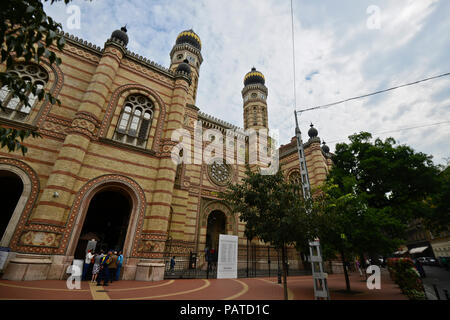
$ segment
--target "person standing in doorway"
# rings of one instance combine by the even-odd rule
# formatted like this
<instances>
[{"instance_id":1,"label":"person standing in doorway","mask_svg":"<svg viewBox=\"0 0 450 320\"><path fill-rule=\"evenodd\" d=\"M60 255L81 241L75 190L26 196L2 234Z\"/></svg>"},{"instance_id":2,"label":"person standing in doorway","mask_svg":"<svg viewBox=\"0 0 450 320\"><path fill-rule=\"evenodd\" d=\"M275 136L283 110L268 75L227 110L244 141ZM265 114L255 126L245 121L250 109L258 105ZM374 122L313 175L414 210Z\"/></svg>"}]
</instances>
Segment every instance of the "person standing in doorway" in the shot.
<instances>
[{"instance_id":1,"label":"person standing in doorway","mask_svg":"<svg viewBox=\"0 0 450 320\"><path fill-rule=\"evenodd\" d=\"M112 283L115 278L117 270L117 261L118 257L117 255L117 251L113 251L115 252L111 255L111 261L108 268L109 268L110 276L110 283Z\"/></svg>"},{"instance_id":2,"label":"person standing in doorway","mask_svg":"<svg viewBox=\"0 0 450 320\"><path fill-rule=\"evenodd\" d=\"M87 276L90 264L91 264L91 261L94 256L92 253L92 250L88 250L87 255L86 253L85 260L83 270L82 280L87 280Z\"/></svg>"},{"instance_id":3,"label":"person standing in doorway","mask_svg":"<svg viewBox=\"0 0 450 320\"><path fill-rule=\"evenodd\" d=\"M100 270L99 275L97 279L97 286L101 286L101 282L103 279L103 286L108 286L109 279L110 275L109 269L109 265L111 262L111 257L112 253L110 250L107 255L102 258L100 266Z\"/></svg>"},{"instance_id":4,"label":"person standing in doorway","mask_svg":"<svg viewBox=\"0 0 450 320\"><path fill-rule=\"evenodd\" d=\"M211 248L210 253L211 269L211 270L215 270L216 256L216 252L215 248Z\"/></svg>"},{"instance_id":5,"label":"person standing in doorway","mask_svg":"<svg viewBox=\"0 0 450 320\"><path fill-rule=\"evenodd\" d=\"M123 262L123 256L122 251L119 251L117 262L117 270L115 276L116 281L118 281L120 277L120 274Z\"/></svg>"},{"instance_id":6,"label":"person standing in doorway","mask_svg":"<svg viewBox=\"0 0 450 320\"><path fill-rule=\"evenodd\" d=\"M100 270L101 259L103 258L103 252L97 252L95 255L94 260L94 264L92 274L93 274L92 278L92 282L95 283L99 274Z\"/></svg>"}]
</instances>

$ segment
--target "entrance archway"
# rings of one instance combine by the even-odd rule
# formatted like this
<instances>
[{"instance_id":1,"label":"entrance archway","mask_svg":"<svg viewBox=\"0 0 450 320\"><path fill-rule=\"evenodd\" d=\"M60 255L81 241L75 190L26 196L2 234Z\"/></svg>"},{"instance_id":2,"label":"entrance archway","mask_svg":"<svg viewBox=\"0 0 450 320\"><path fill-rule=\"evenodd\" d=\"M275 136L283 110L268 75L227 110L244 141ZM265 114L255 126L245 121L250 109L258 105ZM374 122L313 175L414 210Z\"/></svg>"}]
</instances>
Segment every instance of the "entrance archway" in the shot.
<instances>
[{"instance_id":1,"label":"entrance archway","mask_svg":"<svg viewBox=\"0 0 450 320\"><path fill-rule=\"evenodd\" d=\"M219 244L219 234L226 234L226 225L227 219L225 215L222 211L216 210L211 212L208 218L207 222L206 243L206 247L210 249L214 248L217 252Z\"/></svg>"},{"instance_id":2,"label":"entrance archway","mask_svg":"<svg viewBox=\"0 0 450 320\"><path fill-rule=\"evenodd\" d=\"M112 186L98 192L94 195L89 203L86 215L74 255L74 259L84 259L86 252L88 241L94 239L97 241L95 251L103 250L104 252L111 250L122 251L124 247L133 205L130 195L122 189L117 187Z\"/></svg>"},{"instance_id":3,"label":"entrance archway","mask_svg":"<svg viewBox=\"0 0 450 320\"><path fill-rule=\"evenodd\" d=\"M0 203L1 207L0 214L0 239L3 238L13 215L24 190L24 185L21 178L16 174L10 171L4 170L0 170Z\"/></svg>"}]
</instances>

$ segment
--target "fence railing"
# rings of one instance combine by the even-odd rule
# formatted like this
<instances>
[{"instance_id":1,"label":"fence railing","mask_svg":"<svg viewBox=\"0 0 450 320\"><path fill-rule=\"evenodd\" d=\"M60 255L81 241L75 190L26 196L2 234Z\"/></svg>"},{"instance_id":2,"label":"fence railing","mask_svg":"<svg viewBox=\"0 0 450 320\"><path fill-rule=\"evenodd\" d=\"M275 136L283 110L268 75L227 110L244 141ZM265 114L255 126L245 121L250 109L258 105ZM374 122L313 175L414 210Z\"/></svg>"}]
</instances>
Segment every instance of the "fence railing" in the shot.
<instances>
[{"instance_id":1,"label":"fence railing","mask_svg":"<svg viewBox=\"0 0 450 320\"><path fill-rule=\"evenodd\" d=\"M267 277L274 277L281 276L281 260L276 249L267 247L249 246L247 253L247 248L239 252L238 259L238 278ZM217 278L217 262L213 261L207 261L204 252L191 252L189 256L176 256L174 266L171 262L173 255L167 253L164 260L165 266L165 273L164 275L166 279L207 278ZM288 276L311 275L311 271L303 268L303 266L291 259L287 270Z\"/></svg>"}]
</instances>

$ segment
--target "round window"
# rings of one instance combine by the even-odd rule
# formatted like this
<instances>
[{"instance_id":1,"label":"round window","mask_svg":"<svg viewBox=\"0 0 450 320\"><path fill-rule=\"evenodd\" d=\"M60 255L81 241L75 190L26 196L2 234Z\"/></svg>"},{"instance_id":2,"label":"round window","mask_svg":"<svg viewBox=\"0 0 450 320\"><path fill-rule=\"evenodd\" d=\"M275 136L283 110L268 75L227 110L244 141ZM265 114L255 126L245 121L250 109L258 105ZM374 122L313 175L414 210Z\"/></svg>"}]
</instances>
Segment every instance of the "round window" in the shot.
<instances>
[{"instance_id":1,"label":"round window","mask_svg":"<svg viewBox=\"0 0 450 320\"><path fill-rule=\"evenodd\" d=\"M223 162L221 163L215 160L212 164L208 165L208 173L211 180L216 184L220 186L224 186L231 180L232 174L232 167Z\"/></svg>"}]
</instances>

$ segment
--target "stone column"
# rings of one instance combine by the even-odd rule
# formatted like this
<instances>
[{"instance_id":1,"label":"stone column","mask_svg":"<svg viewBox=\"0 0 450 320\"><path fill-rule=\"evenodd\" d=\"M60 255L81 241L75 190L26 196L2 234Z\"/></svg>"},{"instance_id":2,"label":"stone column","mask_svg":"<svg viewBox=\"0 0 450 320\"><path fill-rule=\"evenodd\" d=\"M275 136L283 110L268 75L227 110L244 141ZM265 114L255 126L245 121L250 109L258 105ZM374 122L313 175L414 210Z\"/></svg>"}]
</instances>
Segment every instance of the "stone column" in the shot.
<instances>
[{"instance_id":1,"label":"stone column","mask_svg":"<svg viewBox=\"0 0 450 320\"><path fill-rule=\"evenodd\" d=\"M186 74L182 72L176 72L176 78L166 127L166 131L164 135L162 150L163 156L159 162L159 167L152 200L152 204L150 208L150 215L145 218L143 231L151 232L166 233L168 229L168 224L175 180L176 170L177 165L171 160L171 153L172 149L177 143L170 140L173 132L183 126L183 122L187 98L189 91L190 77Z\"/></svg>"},{"instance_id":2,"label":"stone column","mask_svg":"<svg viewBox=\"0 0 450 320\"><path fill-rule=\"evenodd\" d=\"M84 160L90 142L99 127L106 103L110 88L113 82L121 60L124 54L124 49L115 43L107 42L105 46L104 54L99 63L88 87L84 94L83 99L74 118L54 166L35 213L31 217L30 222L39 223L64 224L68 216L70 210L72 193L76 191L73 188Z\"/></svg>"}]
</instances>

